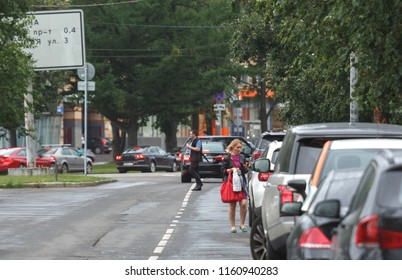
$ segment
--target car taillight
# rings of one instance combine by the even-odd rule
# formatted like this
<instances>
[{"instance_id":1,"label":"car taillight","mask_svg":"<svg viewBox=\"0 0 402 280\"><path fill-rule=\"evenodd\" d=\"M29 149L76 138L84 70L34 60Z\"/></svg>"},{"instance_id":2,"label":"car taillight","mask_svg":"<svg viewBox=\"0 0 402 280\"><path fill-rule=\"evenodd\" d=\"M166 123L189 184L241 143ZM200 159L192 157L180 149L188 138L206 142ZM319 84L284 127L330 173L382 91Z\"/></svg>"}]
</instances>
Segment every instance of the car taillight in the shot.
<instances>
[{"instance_id":1,"label":"car taillight","mask_svg":"<svg viewBox=\"0 0 402 280\"><path fill-rule=\"evenodd\" d=\"M223 161L225 157L223 156L217 156L219 157L215 157L214 160L215 161Z\"/></svg>"},{"instance_id":2,"label":"car taillight","mask_svg":"<svg viewBox=\"0 0 402 280\"><path fill-rule=\"evenodd\" d=\"M286 186L280 185L277 188L279 191L280 192L281 204L283 204L287 202L293 202L293 191L288 189Z\"/></svg>"},{"instance_id":3,"label":"car taillight","mask_svg":"<svg viewBox=\"0 0 402 280\"><path fill-rule=\"evenodd\" d=\"M379 228L378 225L378 215L372 215L363 219L358 223L355 238L355 242L356 246L361 247L368 247L375 248L379 247L382 249L391 249L402 248L402 232L393 231Z\"/></svg>"},{"instance_id":4,"label":"car taillight","mask_svg":"<svg viewBox=\"0 0 402 280\"><path fill-rule=\"evenodd\" d=\"M142 154L136 154L135 157L137 159L143 159L146 157Z\"/></svg>"},{"instance_id":5,"label":"car taillight","mask_svg":"<svg viewBox=\"0 0 402 280\"><path fill-rule=\"evenodd\" d=\"M300 248L313 249L329 249L331 244L330 240L328 239L318 227L317 227L306 230L302 233L300 237L298 245Z\"/></svg>"},{"instance_id":6,"label":"car taillight","mask_svg":"<svg viewBox=\"0 0 402 280\"><path fill-rule=\"evenodd\" d=\"M0 162L4 163L8 163L13 162L13 159L9 157L5 157L1 159L0 158Z\"/></svg>"},{"instance_id":7,"label":"car taillight","mask_svg":"<svg viewBox=\"0 0 402 280\"><path fill-rule=\"evenodd\" d=\"M102 145L106 145L106 143L107 143L105 139L102 139L101 141Z\"/></svg>"},{"instance_id":8,"label":"car taillight","mask_svg":"<svg viewBox=\"0 0 402 280\"><path fill-rule=\"evenodd\" d=\"M272 172L264 173L260 172L259 174L258 172L258 180L261 182L266 182L272 174Z\"/></svg>"},{"instance_id":9,"label":"car taillight","mask_svg":"<svg viewBox=\"0 0 402 280\"><path fill-rule=\"evenodd\" d=\"M187 154L183 156L184 163L185 162L191 161L190 160L190 155Z\"/></svg>"},{"instance_id":10,"label":"car taillight","mask_svg":"<svg viewBox=\"0 0 402 280\"><path fill-rule=\"evenodd\" d=\"M118 155L114 158L117 160L121 160L122 159L122 155Z\"/></svg>"},{"instance_id":11,"label":"car taillight","mask_svg":"<svg viewBox=\"0 0 402 280\"><path fill-rule=\"evenodd\" d=\"M258 159L261 155L261 153L257 152L256 151L253 155L253 159L255 160Z\"/></svg>"}]
</instances>

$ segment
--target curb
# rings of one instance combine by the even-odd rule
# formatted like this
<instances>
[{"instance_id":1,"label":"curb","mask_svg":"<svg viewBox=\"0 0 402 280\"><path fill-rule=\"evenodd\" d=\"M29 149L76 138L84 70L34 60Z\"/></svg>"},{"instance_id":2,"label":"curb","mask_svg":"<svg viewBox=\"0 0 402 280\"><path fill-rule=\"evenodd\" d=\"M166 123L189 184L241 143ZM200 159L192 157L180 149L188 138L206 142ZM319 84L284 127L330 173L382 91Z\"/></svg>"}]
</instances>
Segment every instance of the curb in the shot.
<instances>
[{"instance_id":1,"label":"curb","mask_svg":"<svg viewBox=\"0 0 402 280\"><path fill-rule=\"evenodd\" d=\"M91 187L109 183L117 182L117 180L115 179L109 179L105 180L101 180L93 182L45 182L31 183L21 184L21 188L20 186L10 187L5 187L5 185L0 185L0 189L7 189L28 188L53 188L74 187L76 188L81 187Z\"/></svg>"}]
</instances>

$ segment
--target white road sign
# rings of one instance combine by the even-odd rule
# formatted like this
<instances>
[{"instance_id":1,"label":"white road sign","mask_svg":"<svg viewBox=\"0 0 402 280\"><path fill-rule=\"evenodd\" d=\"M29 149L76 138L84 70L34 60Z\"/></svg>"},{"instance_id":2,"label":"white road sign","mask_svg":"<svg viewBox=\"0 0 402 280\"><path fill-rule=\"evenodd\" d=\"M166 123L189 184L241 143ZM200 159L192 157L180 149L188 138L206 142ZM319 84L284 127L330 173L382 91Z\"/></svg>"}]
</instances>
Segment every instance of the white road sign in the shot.
<instances>
[{"instance_id":1,"label":"white road sign","mask_svg":"<svg viewBox=\"0 0 402 280\"><path fill-rule=\"evenodd\" d=\"M87 91L95 91L95 82L93 81L88 81L87 84ZM85 91L85 81L78 81L77 85L77 89L80 91Z\"/></svg>"},{"instance_id":2,"label":"white road sign","mask_svg":"<svg viewBox=\"0 0 402 280\"><path fill-rule=\"evenodd\" d=\"M217 111L224 111L225 109L225 104L223 103L216 103L218 104L214 104L214 110Z\"/></svg>"},{"instance_id":3,"label":"white road sign","mask_svg":"<svg viewBox=\"0 0 402 280\"><path fill-rule=\"evenodd\" d=\"M34 17L30 25L29 33L35 42L34 48L25 50L32 54L35 62L35 70L50 70L73 69L84 67L85 63L85 44L84 33L83 10L58 10L56 11L44 11L29 13Z\"/></svg>"}]
</instances>

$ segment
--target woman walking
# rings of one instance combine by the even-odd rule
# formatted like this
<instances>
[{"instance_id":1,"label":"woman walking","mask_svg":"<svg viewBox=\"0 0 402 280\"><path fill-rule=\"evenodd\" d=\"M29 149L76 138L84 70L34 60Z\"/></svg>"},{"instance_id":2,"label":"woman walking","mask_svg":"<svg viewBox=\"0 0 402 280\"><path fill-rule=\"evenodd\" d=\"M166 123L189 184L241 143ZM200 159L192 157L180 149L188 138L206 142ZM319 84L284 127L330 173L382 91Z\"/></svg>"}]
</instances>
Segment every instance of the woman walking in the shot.
<instances>
[{"instance_id":1,"label":"woman walking","mask_svg":"<svg viewBox=\"0 0 402 280\"><path fill-rule=\"evenodd\" d=\"M247 169L245 165L245 156L239 153L242 151L242 143L240 139L235 139L228 145L227 150L228 154L225 158L223 162L223 181L228 181L228 174L231 172L241 172L242 177L245 183L246 181L246 176ZM243 184L242 190L243 198L239 201L240 213L240 222L239 229L243 232L247 232L247 228L245 226L245 221L247 210L247 193L246 184ZM231 233L237 233L235 220L236 214L236 208L237 202L229 203L229 220L231 228Z\"/></svg>"}]
</instances>

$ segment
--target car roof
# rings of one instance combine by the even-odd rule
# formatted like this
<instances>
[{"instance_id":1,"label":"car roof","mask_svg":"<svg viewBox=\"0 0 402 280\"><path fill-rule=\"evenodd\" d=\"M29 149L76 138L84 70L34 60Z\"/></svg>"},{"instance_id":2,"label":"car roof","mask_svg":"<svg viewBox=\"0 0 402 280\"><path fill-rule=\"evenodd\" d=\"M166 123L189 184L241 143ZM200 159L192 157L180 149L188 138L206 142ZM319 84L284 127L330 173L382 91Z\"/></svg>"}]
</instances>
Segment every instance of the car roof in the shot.
<instances>
[{"instance_id":1,"label":"car roof","mask_svg":"<svg viewBox=\"0 0 402 280\"><path fill-rule=\"evenodd\" d=\"M381 148L398 149L402 149L402 139L375 138L371 138L367 139L348 139L332 140L330 150L346 149L376 149Z\"/></svg>"},{"instance_id":2,"label":"car roof","mask_svg":"<svg viewBox=\"0 0 402 280\"><path fill-rule=\"evenodd\" d=\"M389 124L363 123L354 123L338 122L336 123L325 123L307 124L295 126L288 129L291 133L308 136L310 134L315 136L319 135L326 136L331 135L335 135L339 137L351 135L362 135L364 138L364 135L375 135L382 136L386 135L391 136L397 136L398 138L402 138L402 126Z\"/></svg>"}]
</instances>

